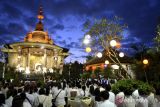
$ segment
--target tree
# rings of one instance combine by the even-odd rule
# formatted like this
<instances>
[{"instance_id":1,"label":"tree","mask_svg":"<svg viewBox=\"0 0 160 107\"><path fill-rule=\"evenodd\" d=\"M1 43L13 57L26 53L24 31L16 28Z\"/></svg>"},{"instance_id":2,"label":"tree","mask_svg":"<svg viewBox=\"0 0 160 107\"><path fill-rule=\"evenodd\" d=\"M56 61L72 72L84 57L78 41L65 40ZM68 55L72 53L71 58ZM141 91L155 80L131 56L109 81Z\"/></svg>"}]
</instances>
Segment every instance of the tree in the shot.
<instances>
[{"instance_id":1,"label":"tree","mask_svg":"<svg viewBox=\"0 0 160 107\"><path fill-rule=\"evenodd\" d=\"M75 78L80 78L80 74L82 74L83 70L83 64L78 63L76 60L74 63L69 63L64 65L63 69L63 73L61 74L63 74L63 78L67 79L72 78L77 79Z\"/></svg>"},{"instance_id":2,"label":"tree","mask_svg":"<svg viewBox=\"0 0 160 107\"><path fill-rule=\"evenodd\" d=\"M117 48L119 48L120 44L119 42L121 41L123 36L122 35L123 30L126 28L126 25L120 23L122 22L120 18L116 17L115 16L112 20L106 19L106 18L98 20L93 21L95 22L87 21L84 25L84 29L82 29L86 32L85 35L90 35L91 37L91 43L89 45L91 48L93 53L100 52L100 51L104 51L107 56L108 54L108 56L113 63L119 65L120 67L119 73L120 72L124 72L118 74L126 74L124 75L118 75L122 78L131 78L131 77L124 68L121 63L119 59L118 54ZM110 46L110 41L112 40L116 40L117 44L114 48Z\"/></svg>"},{"instance_id":3,"label":"tree","mask_svg":"<svg viewBox=\"0 0 160 107\"><path fill-rule=\"evenodd\" d=\"M156 48L158 52L159 51L160 45L160 25L157 25L156 36L153 40L155 40L153 41L157 44Z\"/></svg>"},{"instance_id":4,"label":"tree","mask_svg":"<svg viewBox=\"0 0 160 107\"><path fill-rule=\"evenodd\" d=\"M132 67L135 72L136 78L136 79L140 80L145 81L145 76L144 71L146 72L147 76L149 82L153 81L155 82L159 81L160 77L160 65L159 67L160 61L159 63L160 57L160 53L154 50L154 46L153 48L146 48L148 47L144 48L144 46L142 49L142 46L137 46L137 50L142 50L140 51L136 51L136 54L134 54L135 56L134 55L135 63L133 67ZM146 67L143 63L144 58L145 60L146 58L149 62Z\"/></svg>"},{"instance_id":5,"label":"tree","mask_svg":"<svg viewBox=\"0 0 160 107\"><path fill-rule=\"evenodd\" d=\"M147 51L150 49L144 44L140 44L136 45L138 44L134 44L130 47L134 50L134 58L138 60L143 60L147 54Z\"/></svg>"}]
</instances>

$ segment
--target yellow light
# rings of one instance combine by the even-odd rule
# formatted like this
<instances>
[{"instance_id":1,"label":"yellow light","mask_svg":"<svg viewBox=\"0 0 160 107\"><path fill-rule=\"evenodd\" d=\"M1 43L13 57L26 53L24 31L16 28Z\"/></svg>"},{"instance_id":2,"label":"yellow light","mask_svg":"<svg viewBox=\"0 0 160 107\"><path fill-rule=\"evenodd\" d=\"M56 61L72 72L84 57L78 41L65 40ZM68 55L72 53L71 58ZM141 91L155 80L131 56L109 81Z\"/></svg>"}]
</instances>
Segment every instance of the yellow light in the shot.
<instances>
[{"instance_id":1,"label":"yellow light","mask_svg":"<svg viewBox=\"0 0 160 107\"><path fill-rule=\"evenodd\" d=\"M98 58L101 58L102 57L102 53L100 52L98 52L97 55Z\"/></svg>"},{"instance_id":2,"label":"yellow light","mask_svg":"<svg viewBox=\"0 0 160 107\"><path fill-rule=\"evenodd\" d=\"M106 59L105 64L108 65L109 63L108 59L107 61Z\"/></svg>"},{"instance_id":3,"label":"yellow light","mask_svg":"<svg viewBox=\"0 0 160 107\"><path fill-rule=\"evenodd\" d=\"M110 43L111 46L114 47L118 44L117 43L115 40L111 40Z\"/></svg>"},{"instance_id":4,"label":"yellow light","mask_svg":"<svg viewBox=\"0 0 160 107\"><path fill-rule=\"evenodd\" d=\"M147 65L148 64L148 60L146 59L144 59L143 62L143 64Z\"/></svg>"},{"instance_id":5,"label":"yellow light","mask_svg":"<svg viewBox=\"0 0 160 107\"><path fill-rule=\"evenodd\" d=\"M44 17L43 15L38 15L37 18L41 20L45 18Z\"/></svg>"},{"instance_id":6,"label":"yellow light","mask_svg":"<svg viewBox=\"0 0 160 107\"><path fill-rule=\"evenodd\" d=\"M120 52L119 55L119 57L124 57L124 53L122 52Z\"/></svg>"},{"instance_id":7,"label":"yellow light","mask_svg":"<svg viewBox=\"0 0 160 107\"><path fill-rule=\"evenodd\" d=\"M91 48L90 47L86 47L86 49L85 49L87 53L91 52Z\"/></svg>"},{"instance_id":8,"label":"yellow light","mask_svg":"<svg viewBox=\"0 0 160 107\"><path fill-rule=\"evenodd\" d=\"M22 56L18 56L18 59L22 58L20 57Z\"/></svg>"}]
</instances>

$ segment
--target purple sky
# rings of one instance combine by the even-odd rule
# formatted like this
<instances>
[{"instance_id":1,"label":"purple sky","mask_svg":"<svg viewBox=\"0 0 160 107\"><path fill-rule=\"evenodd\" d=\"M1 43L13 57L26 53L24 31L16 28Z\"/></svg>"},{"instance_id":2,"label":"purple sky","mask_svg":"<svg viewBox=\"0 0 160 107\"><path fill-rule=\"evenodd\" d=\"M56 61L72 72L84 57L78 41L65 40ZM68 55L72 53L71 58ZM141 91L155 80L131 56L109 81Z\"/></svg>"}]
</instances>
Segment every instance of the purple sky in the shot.
<instances>
[{"instance_id":1,"label":"purple sky","mask_svg":"<svg viewBox=\"0 0 160 107\"><path fill-rule=\"evenodd\" d=\"M0 0L0 44L10 43L15 42L22 41L25 36L27 32L34 30L37 21L36 17L38 12L38 8L40 4L42 4L45 18L43 22L45 30L47 30L52 38L56 44L66 48L70 49L71 56L66 59L67 62L72 61L78 60L80 62L85 62L85 56L87 55L84 51L85 49L81 47L82 42L81 39L85 32L82 32L82 26L84 22L88 19L93 20L91 19L106 17L112 17L115 15L123 18L124 23L128 24L128 28L124 32L124 39L122 43L123 50L130 50L130 44L135 43L139 44L140 43L145 43L149 45L153 43L153 37L155 37L155 30L158 23L158 19L160 15L160 0L42 0L39 2L41 0Z\"/></svg>"}]
</instances>

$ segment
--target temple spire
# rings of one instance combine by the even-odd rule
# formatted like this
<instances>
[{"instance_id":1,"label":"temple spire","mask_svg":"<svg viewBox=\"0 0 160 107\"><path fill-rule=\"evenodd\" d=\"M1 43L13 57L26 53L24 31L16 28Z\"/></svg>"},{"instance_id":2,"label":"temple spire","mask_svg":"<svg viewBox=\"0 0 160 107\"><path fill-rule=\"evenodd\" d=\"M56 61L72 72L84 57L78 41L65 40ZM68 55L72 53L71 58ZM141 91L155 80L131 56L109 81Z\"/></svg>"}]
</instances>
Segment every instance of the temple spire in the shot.
<instances>
[{"instance_id":1,"label":"temple spire","mask_svg":"<svg viewBox=\"0 0 160 107\"><path fill-rule=\"evenodd\" d=\"M43 13L43 9L42 5L40 5L39 10L38 16L37 17L39 20L40 21L44 19Z\"/></svg>"},{"instance_id":2,"label":"temple spire","mask_svg":"<svg viewBox=\"0 0 160 107\"><path fill-rule=\"evenodd\" d=\"M39 10L37 17L39 21L36 26L35 30L38 31L43 31L44 29L43 30L43 25L42 20L44 19L43 12L43 7L41 6L40 5Z\"/></svg>"}]
</instances>

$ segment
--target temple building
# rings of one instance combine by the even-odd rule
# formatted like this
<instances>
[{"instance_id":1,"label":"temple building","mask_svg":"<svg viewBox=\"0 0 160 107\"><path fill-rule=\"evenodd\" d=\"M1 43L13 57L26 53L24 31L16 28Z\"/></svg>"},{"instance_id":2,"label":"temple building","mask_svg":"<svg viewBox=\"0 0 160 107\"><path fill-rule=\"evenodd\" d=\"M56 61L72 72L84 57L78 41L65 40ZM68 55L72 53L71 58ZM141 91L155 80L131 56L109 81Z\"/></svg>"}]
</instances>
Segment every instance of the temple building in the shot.
<instances>
[{"instance_id":1,"label":"temple building","mask_svg":"<svg viewBox=\"0 0 160 107\"><path fill-rule=\"evenodd\" d=\"M93 71L93 73L96 69L100 69L103 70L107 67L111 67L114 74L116 70L119 70L119 66L116 64L111 60L110 59L108 56L109 55L104 54L104 51L103 54L101 58L95 57L94 57L86 62L85 65L85 71ZM122 57L119 57L119 61L120 61L123 67L132 78L135 78L135 74L134 74L132 69L131 67L133 63L133 61L130 57L126 56Z\"/></svg>"},{"instance_id":2,"label":"temple building","mask_svg":"<svg viewBox=\"0 0 160 107\"><path fill-rule=\"evenodd\" d=\"M24 40L23 42L19 42L13 43L8 45L8 47L4 47L0 50L3 52L8 54L8 66L10 67L21 68L21 69L23 68L26 73L34 73L52 71L52 73L54 69L59 69L60 73L62 73L63 66L64 60L69 54L68 52L69 50L56 45L49 35L47 31L44 31L44 29L42 21L44 18L43 14L42 7L40 7L38 16L37 17L39 21L38 22L36 25L35 30L31 32L28 32L24 38Z\"/></svg>"}]
</instances>

